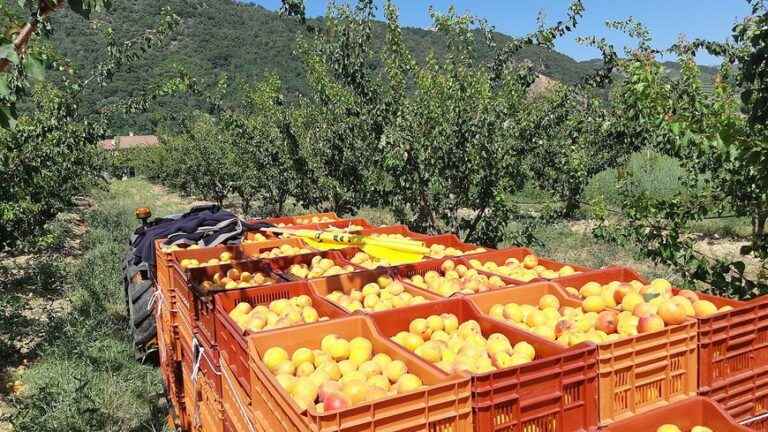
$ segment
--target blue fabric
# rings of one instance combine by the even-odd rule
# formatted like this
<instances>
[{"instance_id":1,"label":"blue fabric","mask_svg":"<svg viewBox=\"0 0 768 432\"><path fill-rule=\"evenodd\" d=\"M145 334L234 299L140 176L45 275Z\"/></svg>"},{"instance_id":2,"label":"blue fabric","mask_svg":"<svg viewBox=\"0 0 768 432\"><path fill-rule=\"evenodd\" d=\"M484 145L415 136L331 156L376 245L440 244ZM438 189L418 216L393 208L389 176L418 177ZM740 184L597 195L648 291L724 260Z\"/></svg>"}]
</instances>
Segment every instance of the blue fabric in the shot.
<instances>
[{"instance_id":1,"label":"blue fabric","mask_svg":"<svg viewBox=\"0 0 768 432\"><path fill-rule=\"evenodd\" d=\"M193 244L207 246L225 237L228 244L238 244L246 231L253 231L272 225L264 223L249 223L239 220L233 213L222 210L215 205L194 208L177 218L157 218L150 223L137 229L135 233L133 265L143 262L148 263L150 273L154 274L155 260L155 239L169 238L170 243ZM226 221L233 222L217 229L212 228Z\"/></svg>"}]
</instances>

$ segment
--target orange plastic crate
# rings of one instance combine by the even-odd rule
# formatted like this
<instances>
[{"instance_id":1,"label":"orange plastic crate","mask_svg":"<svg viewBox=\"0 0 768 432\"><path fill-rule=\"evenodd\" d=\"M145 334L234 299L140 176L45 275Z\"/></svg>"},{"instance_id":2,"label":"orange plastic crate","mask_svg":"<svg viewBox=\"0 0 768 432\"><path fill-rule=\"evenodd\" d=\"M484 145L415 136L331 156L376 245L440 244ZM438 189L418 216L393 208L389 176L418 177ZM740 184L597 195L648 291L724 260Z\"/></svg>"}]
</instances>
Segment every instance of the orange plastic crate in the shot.
<instances>
[{"instance_id":1,"label":"orange plastic crate","mask_svg":"<svg viewBox=\"0 0 768 432\"><path fill-rule=\"evenodd\" d=\"M504 334L513 344L519 341L526 341L535 347L537 358L533 361L522 365L483 374L470 374L474 425L475 432L498 431L520 431L539 430L556 432L588 430L596 428L597 422L596 385L596 347L591 343L569 350L539 337L486 316L466 298L460 297L412 306L404 308L374 313L370 315L381 333L389 337L407 329L412 320L435 314L450 313L456 315L460 323L469 320L478 321L484 336L494 333Z\"/></svg>"},{"instance_id":2,"label":"orange plastic crate","mask_svg":"<svg viewBox=\"0 0 768 432\"><path fill-rule=\"evenodd\" d=\"M279 276L285 280L290 281L303 280L289 273L288 268L295 264L302 264L311 265L311 261L315 256L319 256L333 260L338 265L342 267L346 265L352 265L356 272L367 270L363 268L352 264L348 260L361 250L357 248L351 247L346 249L324 251L312 254L307 254L292 256L274 258L269 260L265 260L272 273Z\"/></svg>"},{"instance_id":3,"label":"orange plastic crate","mask_svg":"<svg viewBox=\"0 0 768 432\"><path fill-rule=\"evenodd\" d=\"M365 236L379 234L397 234L417 240L421 240L429 237L428 235L414 232L410 230L407 226L403 225L389 225L391 226L386 226L367 228L362 230L360 234Z\"/></svg>"},{"instance_id":4,"label":"orange plastic crate","mask_svg":"<svg viewBox=\"0 0 768 432\"><path fill-rule=\"evenodd\" d=\"M172 341L168 341L166 332L158 330L159 369L163 382L166 397L173 407L178 408L183 404L183 387L180 363L176 359L173 349Z\"/></svg>"},{"instance_id":5,"label":"orange plastic crate","mask_svg":"<svg viewBox=\"0 0 768 432\"><path fill-rule=\"evenodd\" d=\"M180 344L181 361L189 370L191 374L196 373L195 377L204 376L208 379L217 395L221 395L221 378L219 349L216 345L212 343L202 334L198 330L194 330L190 341L187 337L180 339ZM197 365L197 370L194 369L195 365Z\"/></svg>"},{"instance_id":6,"label":"orange plastic crate","mask_svg":"<svg viewBox=\"0 0 768 432\"><path fill-rule=\"evenodd\" d=\"M598 384L600 425L604 425L697 394L697 337L695 320L689 320L683 324L667 327L659 331L602 343L598 345ZM546 294L555 295L563 305L579 306L580 302L567 294L557 283L542 282L516 287L509 287L467 297L484 313L488 313L492 305L500 303L537 304L540 297Z\"/></svg>"},{"instance_id":7,"label":"orange plastic crate","mask_svg":"<svg viewBox=\"0 0 768 432\"><path fill-rule=\"evenodd\" d=\"M267 286L219 293L213 296L216 307L216 327L215 332L217 336L216 343L221 353L227 353L230 369L250 397L250 372L248 368L248 358L246 336L254 333L241 330L228 314L240 302L248 302L251 306L264 305L278 299L285 299L301 295L308 295L312 300L313 305L321 317L336 318L348 315L342 309L320 296L310 287L310 283L306 281L296 281L283 283Z\"/></svg>"},{"instance_id":8,"label":"orange plastic crate","mask_svg":"<svg viewBox=\"0 0 768 432\"><path fill-rule=\"evenodd\" d=\"M275 279L280 279L278 275L273 275L270 267L264 260L248 260L187 269L182 269L178 263L172 263L171 284L176 300L177 312L186 314L194 320L199 320L197 300L207 295L224 290L225 289L205 290L200 286L205 280L211 280L216 273L225 273L230 269L235 268L253 273L260 272Z\"/></svg>"},{"instance_id":9,"label":"orange plastic crate","mask_svg":"<svg viewBox=\"0 0 768 432\"><path fill-rule=\"evenodd\" d=\"M719 404L733 417L740 421L768 413L768 363L762 363L757 369L745 372L729 378L716 386L700 389L699 394L712 400Z\"/></svg>"},{"instance_id":10,"label":"orange plastic crate","mask_svg":"<svg viewBox=\"0 0 768 432\"><path fill-rule=\"evenodd\" d=\"M448 260L452 261L457 265L461 264L469 268L468 260L472 258L458 257L446 257L446 258L427 260L418 263L402 265L392 270L401 282L406 286L417 290L444 298L444 297L437 293L424 288L418 287L405 279L410 278L416 275L424 276L428 271L436 271L441 277L445 277L445 273L441 268L442 264ZM514 285L516 281L496 275L484 272L477 272L487 276L498 276L504 282L506 286Z\"/></svg>"},{"instance_id":11,"label":"orange plastic crate","mask_svg":"<svg viewBox=\"0 0 768 432\"><path fill-rule=\"evenodd\" d=\"M186 347L191 352L192 347L195 336L195 326L194 322L186 313L181 312L176 314L175 313L174 340L174 346L177 356L177 360L182 361L182 350Z\"/></svg>"},{"instance_id":12,"label":"orange plastic crate","mask_svg":"<svg viewBox=\"0 0 768 432\"><path fill-rule=\"evenodd\" d=\"M257 416L254 414L250 397L245 388L243 388L231 370L227 352L221 352L222 385L222 404L225 415L230 421L235 431L240 432L269 431L263 425L261 415ZM247 391L250 392L250 386Z\"/></svg>"},{"instance_id":13,"label":"orange plastic crate","mask_svg":"<svg viewBox=\"0 0 768 432\"><path fill-rule=\"evenodd\" d=\"M195 275L191 284L194 290L194 302L198 326L208 340L215 344L219 336L216 328L217 324L215 313L216 294L232 293L243 290L251 290L255 288L262 289L267 289L275 284L268 284L245 288L239 288L209 291L210 295L201 296L196 294L202 290L196 287L202 279L211 277L206 274L205 276ZM260 271L269 275L274 279L276 284L283 283L284 281L282 277L271 273L271 268L266 264L262 263L254 264L253 261L245 261L235 264L235 267L248 271L255 270Z\"/></svg>"},{"instance_id":14,"label":"orange plastic crate","mask_svg":"<svg viewBox=\"0 0 768 432\"><path fill-rule=\"evenodd\" d=\"M220 395L216 394L212 384L207 377L203 376L199 378L200 398L198 409L199 415L199 423L201 431L208 432L224 432L224 413Z\"/></svg>"},{"instance_id":15,"label":"orange plastic crate","mask_svg":"<svg viewBox=\"0 0 768 432\"><path fill-rule=\"evenodd\" d=\"M493 262L498 265L503 265L510 258L514 258L521 262L528 255L533 255L537 256L539 264L548 269L556 271L567 265L571 266L575 271L584 272L593 271L593 269L586 267L573 264L568 264L541 257L535 254L535 252L527 248L509 248L468 256L466 260L476 260L482 263ZM518 285L528 283L548 281L547 279L538 277L528 282L516 279L510 276L505 276L485 270L479 270L486 274L499 276L506 280ZM551 279L558 280L561 278Z\"/></svg>"},{"instance_id":16,"label":"orange plastic crate","mask_svg":"<svg viewBox=\"0 0 768 432\"><path fill-rule=\"evenodd\" d=\"M182 358L181 365L183 388L183 403L179 411L180 415L181 425L184 430L191 430L193 426L193 419L198 415L199 389L196 383L192 378L192 370L193 364L192 353L186 350L182 352Z\"/></svg>"},{"instance_id":17,"label":"orange plastic crate","mask_svg":"<svg viewBox=\"0 0 768 432\"><path fill-rule=\"evenodd\" d=\"M223 431L226 432L239 432L239 431L235 426L232 421L226 413L227 412L224 412L223 425Z\"/></svg>"},{"instance_id":18,"label":"orange plastic crate","mask_svg":"<svg viewBox=\"0 0 768 432\"><path fill-rule=\"evenodd\" d=\"M243 257L246 259L259 259L259 254L270 251L284 245L288 245L300 248L305 248L315 252L316 250L308 246L305 242L298 238L288 238L284 239L279 239L269 240L265 242L252 243L240 245ZM267 260L271 258L263 258Z\"/></svg>"},{"instance_id":19,"label":"orange plastic crate","mask_svg":"<svg viewBox=\"0 0 768 432\"><path fill-rule=\"evenodd\" d=\"M348 218L346 219L341 219L329 222L313 223L305 226L313 229L322 230L326 230L329 228L336 228L340 229L345 230L354 225L366 229L375 227L369 223L366 219L362 218ZM351 231L354 232L360 232L359 231Z\"/></svg>"},{"instance_id":20,"label":"orange plastic crate","mask_svg":"<svg viewBox=\"0 0 768 432\"><path fill-rule=\"evenodd\" d=\"M154 315L155 317L159 362L161 366L165 363L176 361L177 359L175 352L174 341L173 320L169 305L165 304L164 297L156 297L155 304L156 311Z\"/></svg>"},{"instance_id":21,"label":"orange plastic crate","mask_svg":"<svg viewBox=\"0 0 768 432\"><path fill-rule=\"evenodd\" d=\"M312 223L311 219L314 217L321 219L326 218L333 220L338 220L339 218L335 212L326 212L324 213L311 213L293 216L284 216L264 219L262 220L254 220L256 221L269 223L275 225L283 224L284 225L303 225Z\"/></svg>"},{"instance_id":22,"label":"orange plastic crate","mask_svg":"<svg viewBox=\"0 0 768 432\"><path fill-rule=\"evenodd\" d=\"M220 254L224 252L230 252L233 256L232 261L236 261L244 259L240 247L236 245L216 245L216 246L187 249L178 250L171 252L171 262L178 263L185 259L196 259L202 264L213 258L219 258Z\"/></svg>"},{"instance_id":23,"label":"orange plastic crate","mask_svg":"<svg viewBox=\"0 0 768 432\"><path fill-rule=\"evenodd\" d=\"M426 247L428 247L437 244L456 249L464 253L468 252L481 247L482 246L462 242L455 234L439 234L441 235L427 236L418 240L423 241ZM488 251L494 249L484 248ZM430 258L425 256L425 259ZM465 256L464 254L459 256Z\"/></svg>"},{"instance_id":24,"label":"orange plastic crate","mask_svg":"<svg viewBox=\"0 0 768 432\"><path fill-rule=\"evenodd\" d=\"M688 431L695 426L705 426L717 432L749 432L748 428L738 424L710 400L702 397L695 397L690 399L672 404L614 423L602 430L606 432L627 432L654 431L663 424L675 424L684 431Z\"/></svg>"},{"instance_id":25,"label":"orange plastic crate","mask_svg":"<svg viewBox=\"0 0 768 432\"><path fill-rule=\"evenodd\" d=\"M185 259L195 259L204 265L209 259L218 258L224 252L230 252L232 255L232 262L254 259L258 259L259 254L287 244L295 247L311 249L300 238L289 238L285 239L271 239L266 241L236 245L220 245L209 247L179 250L171 253L171 262L178 263Z\"/></svg>"},{"instance_id":26,"label":"orange plastic crate","mask_svg":"<svg viewBox=\"0 0 768 432\"><path fill-rule=\"evenodd\" d=\"M324 298L332 292L339 291L348 294L355 289L360 290L366 284L377 281L378 277L385 275L394 279L397 277L391 270L383 269L358 272L339 275L316 279L309 281L309 285L315 293L345 313L350 313L344 307L332 301ZM407 284L403 284L404 290L414 295L418 295L422 296L429 301L433 301L443 299L438 295L429 291L420 289Z\"/></svg>"},{"instance_id":27,"label":"orange plastic crate","mask_svg":"<svg viewBox=\"0 0 768 432\"><path fill-rule=\"evenodd\" d=\"M172 255L163 251L163 244L166 239L155 239L155 269L154 274L157 286L169 288L170 286L170 268L172 259Z\"/></svg>"},{"instance_id":28,"label":"orange plastic crate","mask_svg":"<svg viewBox=\"0 0 768 432\"><path fill-rule=\"evenodd\" d=\"M271 413L265 417L267 429L273 431L315 431L319 432L384 430L392 432L407 431L452 432L466 432L472 430L472 418L468 378L447 375L426 363L380 334L371 320L366 316L359 315L332 320L301 327L248 336L252 382L252 399L254 414ZM290 396L286 394L260 359L260 354L272 346L280 346L290 352L300 347L319 348L321 339L327 334L335 334L348 339L360 336L368 338L373 344L374 352L382 352L405 362L409 371L421 377L426 387L412 392L354 406L344 410L317 414L313 407L301 413Z\"/></svg>"},{"instance_id":29,"label":"orange plastic crate","mask_svg":"<svg viewBox=\"0 0 768 432\"><path fill-rule=\"evenodd\" d=\"M768 302L764 302L768 297L751 302L745 302L697 292L700 299L709 301L719 308L723 306L732 306L734 310L717 313L705 318L698 318L698 385L700 389L716 387L742 372L751 371L763 364L768 364ZM615 267L582 274L561 279L558 283L578 289L588 282L593 281L604 284L614 281L628 282L633 280L648 283L647 279L630 269L623 267ZM675 294L679 292L679 288L672 288Z\"/></svg>"}]
</instances>

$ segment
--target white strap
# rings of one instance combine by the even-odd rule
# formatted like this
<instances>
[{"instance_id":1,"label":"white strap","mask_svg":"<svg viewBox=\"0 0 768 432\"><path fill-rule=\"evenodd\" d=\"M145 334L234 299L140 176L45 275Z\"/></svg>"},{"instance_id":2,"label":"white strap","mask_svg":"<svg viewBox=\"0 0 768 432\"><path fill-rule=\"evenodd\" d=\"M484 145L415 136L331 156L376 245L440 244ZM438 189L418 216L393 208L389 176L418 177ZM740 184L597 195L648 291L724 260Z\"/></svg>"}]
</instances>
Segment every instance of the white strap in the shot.
<instances>
[{"instance_id":1,"label":"white strap","mask_svg":"<svg viewBox=\"0 0 768 432\"><path fill-rule=\"evenodd\" d=\"M197 377L199 370L200 362L202 358L204 350L204 347L198 342L197 338L193 336L193 341L192 339L193 347L193 354L197 353L194 360L193 367L191 374L191 379L193 383L196 383Z\"/></svg>"},{"instance_id":2,"label":"white strap","mask_svg":"<svg viewBox=\"0 0 768 432\"><path fill-rule=\"evenodd\" d=\"M222 373L220 372L216 372L216 367L213 363L211 359L207 354L205 351L201 351L201 357L204 358L209 365L213 373L217 375L222 375Z\"/></svg>"},{"instance_id":3,"label":"white strap","mask_svg":"<svg viewBox=\"0 0 768 432\"><path fill-rule=\"evenodd\" d=\"M147 307L147 311L151 311L153 306L155 302L158 298L162 298L162 294L160 289L156 288L149 301Z\"/></svg>"}]
</instances>

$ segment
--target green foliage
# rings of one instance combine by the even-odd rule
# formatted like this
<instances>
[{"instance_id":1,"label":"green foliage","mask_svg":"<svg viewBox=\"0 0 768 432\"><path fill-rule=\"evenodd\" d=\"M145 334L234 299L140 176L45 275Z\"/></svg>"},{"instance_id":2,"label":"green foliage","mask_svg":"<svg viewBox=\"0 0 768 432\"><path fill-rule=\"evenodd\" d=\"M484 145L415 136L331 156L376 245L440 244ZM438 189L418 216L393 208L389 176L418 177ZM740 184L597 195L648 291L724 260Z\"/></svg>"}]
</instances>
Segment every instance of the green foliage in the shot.
<instances>
[{"instance_id":1,"label":"green foliage","mask_svg":"<svg viewBox=\"0 0 768 432\"><path fill-rule=\"evenodd\" d=\"M464 231L466 238L490 244L500 242L506 219L512 211L504 197L522 187L526 181L520 157L523 149L515 138L515 118L520 112L530 78L518 68L508 67L496 83L493 71L472 61L476 42L471 28L475 23L470 17L454 15L452 10L447 16L434 15L438 31L446 33L450 49L443 60L431 56L424 66L413 66L414 90L403 99L399 113L385 131L383 139L384 150L389 156L386 167L392 179L391 202L396 215L401 218L413 214L412 227L425 232L451 231L457 233Z\"/></svg>"},{"instance_id":2,"label":"green foliage","mask_svg":"<svg viewBox=\"0 0 768 432\"><path fill-rule=\"evenodd\" d=\"M303 0L282 0L282 5L280 11L282 15L289 16L296 16L300 19L303 24L306 20L306 13L305 6Z\"/></svg>"},{"instance_id":3,"label":"green foliage","mask_svg":"<svg viewBox=\"0 0 768 432\"><path fill-rule=\"evenodd\" d=\"M678 55L681 68L680 77L669 79L654 58L655 51L650 47L648 35L639 26L627 25L631 33L641 37L639 48L628 53L628 58L617 62L616 66L625 76L612 94L612 103L615 109L611 120L617 137L629 147L650 144L653 148L679 160L684 172L680 178L683 189L670 198L636 190L637 181L631 175L620 179L621 223L616 226L603 225L595 232L599 237L638 244L645 255L658 262L669 265L688 279L706 282L715 293L746 297L768 291L768 285L745 275L745 263L705 256L696 250L696 237L691 235L691 228L710 215L732 209L738 215L750 216L753 222L751 252L766 263L765 221L768 216L766 198L765 165L760 154L765 141L765 132L762 124L751 124L740 114L737 99L738 89L731 85L733 70L727 61L746 54L728 55L712 93L704 93L693 55L701 42L691 44L682 39L671 50ZM739 70L736 77L743 76L743 70Z\"/></svg>"},{"instance_id":4,"label":"green foliage","mask_svg":"<svg viewBox=\"0 0 768 432\"><path fill-rule=\"evenodd\" d=\"M294 150L291 145L287 122L288 111L284 105L280 80L275 76L270 76L247 90L242 110L224 115L222 122L232 135L236 158L233 191L240 197L242 213L246 215L250 214L254 200L263 203L259 213L263 215L282 215L289 197L296 196L299 180L294 167Z\"/></svg>"},{"instance_id":5,"label":"green foliage","mask_svg":"<svg viewBox=\"0 0 768 432\"><path fill-rule=\"evenodd\" d=\"M611 168L597 174L590 180L584 191L584 201L588 203L598 200L602 200L613 208L620 208L623 193L631 197L648 196L658 200L670 199L684 191L680 178L686 174L678 160L649 149L632 154L627 163L619 168ZM630 183L624 186L624 191L619 191L620 177L628 179Z\"/></svg>"},{"instance_id":6,"label":"green foliage","mask_svg":"<svg viewBox=\"0 0 768 432\"><path fill-rule=\"evenodd\" d=\"M752 124L765 124L768 119L768 68L768 53L765 48L768 37L768 9L763 0L750 0L752 7L752 15L742 22L734 27L734 39L739 48L734 56L740 67L738 81L743 89L741 96L743 103L748 107L749 119Z\"/></svg>"},{"instance_id":7,"label":"green foliage","mask_svg":"<svg viewBox=\"0 0 768 432\"><path fill-rule=\"evenodd\" d=\"M197 0L193 2L182 0L135 0L130 2L115 2L107 15L92 13L92 19L108 21L117 39L131 39L141 34L142 30L153 26L161 7L168 7L185 22L172 36L173 43L166 48L153 51L131 65L131 69L116 73L109 84L100 92L86 92L84 104L96 110L111 106L116 101L141 92L146 83L161 82L173 76L173 65L181 65L200 81L209 82L211 77L226 73L231 79L230 88L236 88L235 81L256 82L271 74L279 75L288 101L311 92L302 57L293 54L297 49L297 36L307 32L299 19L286 19L275 13L249 3L226 0ZM100 33L69 10L52 15L51 20L56 30L52 37L55 48L79 67L75 72L88 77L92 72L89 62L104 55L106 48ZM150 133L163 129L178 131L178 113L188 109L189 100L182 97L165 97L145 113L130 116L116 115L110 119L110 134L119 135ZM534 45L527 45L509 57L514 62L529 61L540 73L569 84L575 84L592 71L593 64L578 61L551 49ZM416 61L423 64L430 53L441 56L448 50L444 34L424 29L404 27L402 31L404 44L413 54ZM386 23L373 21L371 42L374 53L385 48L387 30ZM494 51L486 47L478 47L479 61L493 62ZM492 33L496 46L503 47L512 40L507 35ZM322 30L321 19L309 19L305 22L314 30ZM236 92L229 92L225 98L226 103L236 105L238 100Z\"/></svg>"},{"instance_id":8,"label":"green foliage","mask_svg":"<svg viewBox=\"0 0 768 432\"><path fill-rule=\"evenodd\" d=\"M525 123L521 128L524 142L529 142L527 164L533 180L541 189L557 197L564 205L562 212L564 217L572 217L580 206L584 189L591 178L608 167L619 165L627 153L627 148L609 140L609 124L608 113L599 100L570 86L556 84L535 98L530 105L526 107L526 115L521 118Z\"/></svg>"},{"instance_id":9,"label":"green foliage","mask_svg":"<svg viewBox=\"0 0 768 432\"><path fill-rule=\"evenodd\" d=\"M306 70L310 94L299 98L290 114L289 138L301 184L295 197L303 206L332 211L340 214L354 212L358 205L374 199L378 192L376 182L382 155L373 150L389 117L382 103L387 84L378 79L378 73L372 68L375 52L372 43L374 5L369 1L361 1L353 8L346 6L332 6L329 10L322 30L313 35L303 37L299 43L300 51Z\"/></svg>"},{"instance_id":10,"label":"green foliage","mask_svg":"<svg viewBox=\"0 0 768 432\"><path fill-rule=\"evenodd\" d=\"M59 212L70 206L72 198L84 193L96 183L100 162L95 144L101 132L98 126L85 122L75 122L77 107L69 100L68 95L45 83L35 90L31 100L38 107L34 116L22 116L13 129L0 129L0 173L5 185L0 192L0 249L14 245L40 232L46 222Z\"/></svg>"},{"instance_id":11,"label":"green foliage","mask_svg":"<svg viewBox=\"0 0 768 432\"><path fill-rule=\"evenodd\" d=\"M60 268L54 276L26 282L26 287L57 288L56 303L68 305L66 312L47 315L45 321L15 321L19 327L3 334L13 337L23 337L25 332L32 331L42 337L29 354L35 359L21 377L26 387L24 393L5 399L15 409L10 419L15 431L85 431L164 430L166 412L160 409L159 398L163 391L161 378L156 367L135 362L124 298L120 258L125 254L126 240L135 228L134 208L149 204L159 216L183 211L183 203L158 193L147 181L133 180L110 183L109 189L93 191L94 206L83 215L89 232L81 239L82 255L65 261L62 256L55 257ZM15 307L30 307L28 301Z\"/></svg>"},{"instance_id":12,"label":"green foliage","mask_svg":"<svg viewBox=\"0 0 768 432\"><path fill-rule=\"evenodd\" d=\"M93 75L81 79L66 72L54 81L43 81L42 70L47 63L58 70L72 72L68 62L53 51L45 40L36 35L23 55L19 55L12 49L3 55L11 62L8 67L0 68L0 102L1 122L0 135L0 175L9 184L0 194L0 248L13 247L40 232L47 221L62 210L72 205L72 200L96 184L103 165L97 150L97 141L105 136L105 116L101 113L88 112L81 104L83 91L106 83L119 69L140 58L146 52L158 47L179 24L179 18L165 10L160 14L158 27L133 40L117 41L107 27L104 32L107 37L107 53L102 62L96 62ZM106 6L104 1L68 2L73 9L81 12ZM44 7L50 9L47 2L25 2L25 6L35 7L41 15ZM34 19L26 28L36 28L41 16ZM16 16L3 5L0 9L11 17ZM181 85L160 88L166 92Z\"/></svg>"},{"instance_id":13,"label":"green foliage","mask_svg":"<svg viewBox=\"0 0 768 432\"><path fill-rule=\"evenodd\" d=\"M167 144L171 158L167 163L173 167L172 171L184 192L201 196L215 201L221 205L226 197L232 192L237 173L241 170L234 146L235 137L214 118L205 114L200 114L191 120L190 124L183 133L168 140Z\"/></svg>"},{"instance_id":14,"label":"green foliage","mask_svg":"<svg viewBox=\"0 0 768 432\"><path fill-rule=\"evenodd\" d=\"M226 77L222 77L215 92L205 92L201 94L207 112L197 111L184 121L181 133L163 136L159 147L139 149L134 153L118 157L132 159L127 163L137 174L159 181L187 194L201 196L221 204L229 194L237 194L244 216L256 211L262 216L282 214L289 198L297 195L298 180L296 154L288 124L290 114L284 103L280 80L275 76L270 76L253 85L242 85L241 97L236 106L225 106L221 96L228 91Z\"/></svg>"}]
</instances>

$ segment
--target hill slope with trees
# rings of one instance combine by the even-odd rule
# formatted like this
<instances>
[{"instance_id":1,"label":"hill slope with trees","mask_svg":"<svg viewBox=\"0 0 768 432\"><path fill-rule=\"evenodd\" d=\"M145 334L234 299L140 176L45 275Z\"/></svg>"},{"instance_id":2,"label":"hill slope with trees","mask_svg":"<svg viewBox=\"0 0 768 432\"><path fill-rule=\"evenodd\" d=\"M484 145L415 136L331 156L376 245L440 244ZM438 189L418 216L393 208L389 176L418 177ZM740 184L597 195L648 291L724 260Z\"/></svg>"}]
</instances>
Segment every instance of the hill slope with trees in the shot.
<instances>
[{"instance_id":1,"label":"hill slope with trees","mask_svg":"<svg viewBox=\"0 0 768 432\"><path fill-rule=\"evenodd\" d=\"M124 40L135 36L148 27L163 7L169 6L182 20L183 25L169 46L147 56L119 73L110 85L93 94L86 95L86 100L99 108L123 97L132 95L174 73L176 65L183 67L195 77L211 81L210 77L225 74L230 78L248 82L258 81L270 72L280 77L288 94L304 93L306 89L303 66L294 52L298 35L305 32L304 28L297 20L283 19L276 13L257 6L225 0L201 0L192 2L180 0L138 0L116 3L108 15L94 15L91 22L80 19L69 11L53 16L53 27L57 30L52 39L60 52L85 69L78 72L84 75L88 74L88 67L104 56L105 44L97 23L102 20L112 27L115 39ZM516 55L520 60L530 60L545 76L571 84L575 83L592 70L593 64L582 63L555 51L535 47L525 49ZM180 113L186 111L186 102L179 98L169 98L147 113L129 118L116 118L113 123L114 134L153 132ZM445 37L437 32L414 28L404 28L404 38L417 60L423 61L432 50L439 55L446 51ZM383 45L385 25L382 21L374 27L375 43ZM501 45L508 40L507 36L495 34ZM478 56L490 55L490 50L479 49Z\"/></svg>"}]
</instances>

